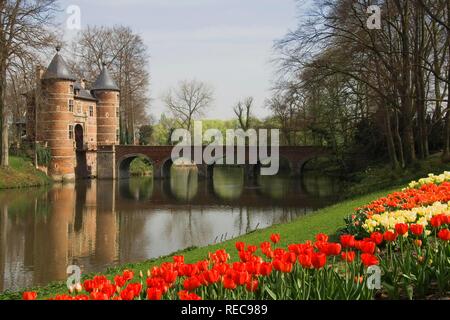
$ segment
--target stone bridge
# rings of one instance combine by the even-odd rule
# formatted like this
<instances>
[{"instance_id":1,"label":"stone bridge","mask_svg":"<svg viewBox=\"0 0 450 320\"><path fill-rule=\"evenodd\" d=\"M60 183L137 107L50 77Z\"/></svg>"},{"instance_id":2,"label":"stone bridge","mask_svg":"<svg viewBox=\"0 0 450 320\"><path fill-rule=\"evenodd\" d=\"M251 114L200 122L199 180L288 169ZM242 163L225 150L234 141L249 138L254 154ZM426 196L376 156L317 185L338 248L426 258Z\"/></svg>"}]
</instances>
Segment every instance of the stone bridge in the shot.
<instances>
[{"instance_id":1,"label":"stone bridge","mask_svg":"<svg viewBox=\"0 0 450 320\"><path fill-rule=\"evenodd\" d=\"M173 146L132 146L119 145L115 146L107 146L101 147L98 151L98 179L120 179L129 177L129 168L132 161L138 157L146 158L153 166L153 170L154 178L166 178L170 177L170 169L173 163L171 155L172 155ZM294 176L300 176L305 165L309 161L318 157L331 155L330 149L324 147L304 146L292 147L294 146L280 146L279 151L280 165L288 166L291 174ZM250 178L258 176L261 166L261 161L267 160L258 158L257 164L250 164L242 165L245 170L245 175ZM256 151L258 155L260 150L256 147L234 147L235 161L239 153L245 155L246 163L250 163L249 151ZM195 165L199 168L199 177L208 178L212 177L214 165L210 165L204 163ZM193 161L194 154L198 151L202 153L206 147L192 147L190 160ZM223 155L226 155L227 146L223 146ZM214 161L216 163L225 158L222 156Z\"/></svg>"}]
</instances>

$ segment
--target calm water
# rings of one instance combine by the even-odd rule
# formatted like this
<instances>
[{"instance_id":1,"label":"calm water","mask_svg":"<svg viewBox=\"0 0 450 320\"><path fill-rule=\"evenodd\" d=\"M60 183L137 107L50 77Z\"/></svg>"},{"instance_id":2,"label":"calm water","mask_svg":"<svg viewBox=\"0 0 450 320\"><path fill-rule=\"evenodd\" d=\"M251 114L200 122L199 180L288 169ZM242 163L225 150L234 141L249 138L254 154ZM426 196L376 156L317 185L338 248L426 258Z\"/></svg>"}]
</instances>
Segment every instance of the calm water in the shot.
<instances>
[{"instance_id":1,"label":"calm water","mask_svg":"<svg viewBox=\"0 0 450 320\"><path fill-rule=\"evenodd\" d=\"M244 181L243 171L236 168L216 168L213 181L198 180L196 171L188 168L172 169L172 179L165 181L154 181L150 178L137 178L118 182L106 181L86 181L44 188L22 190L0 191L0 291L12 290L66 279L66 269L68 265L79 265L84 273L104 270L109 266L131 262L137 262L171 253L192 246L202 246L222 241L274 224L286 222L329 204L334 200L338 184L326 177L306 176L301 181L280 177L265 177L250 183Z\"/></svg>"}]
</instances>

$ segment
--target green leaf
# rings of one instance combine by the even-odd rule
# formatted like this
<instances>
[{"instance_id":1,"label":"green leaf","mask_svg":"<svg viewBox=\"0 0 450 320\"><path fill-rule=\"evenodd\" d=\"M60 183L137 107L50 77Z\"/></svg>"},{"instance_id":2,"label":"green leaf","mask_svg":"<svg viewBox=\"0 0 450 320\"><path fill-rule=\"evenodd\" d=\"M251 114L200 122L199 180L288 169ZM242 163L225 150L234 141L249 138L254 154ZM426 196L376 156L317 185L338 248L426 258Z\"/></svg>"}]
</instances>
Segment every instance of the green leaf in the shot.
<instances>
[{"instance_id":1,"label":"green leaf","mask_svg":"<svg viewBox=\"0 0 450 320\"><path fill-rule=\"evenodd\" d=\"M268 293L273 300L277 300L277 296L272 290L267 287L265 287L266 292Z\"/></svg>"}]
</instances>

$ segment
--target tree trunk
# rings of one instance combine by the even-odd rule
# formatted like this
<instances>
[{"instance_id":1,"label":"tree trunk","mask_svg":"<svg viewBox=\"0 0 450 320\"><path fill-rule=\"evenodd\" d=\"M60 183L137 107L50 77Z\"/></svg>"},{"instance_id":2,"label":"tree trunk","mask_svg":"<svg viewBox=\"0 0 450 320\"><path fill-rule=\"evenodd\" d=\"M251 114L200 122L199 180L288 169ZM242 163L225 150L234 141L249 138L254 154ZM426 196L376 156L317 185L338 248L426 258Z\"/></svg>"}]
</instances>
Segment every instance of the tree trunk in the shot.
<instances>
[{"instance_id":1,"label":"tree trunk","mask_svg":"<svg viewBox=\"0 0 450 320\"><path fill-rule=\"evenodd\" d=\"M8 131L7 122L5 101L6 87L6 61L0 57L1 61L0 62L0 135L1 139L0 140L0 166L5 167L9 166L8 144Z\"/></svg>"}]
</instances>

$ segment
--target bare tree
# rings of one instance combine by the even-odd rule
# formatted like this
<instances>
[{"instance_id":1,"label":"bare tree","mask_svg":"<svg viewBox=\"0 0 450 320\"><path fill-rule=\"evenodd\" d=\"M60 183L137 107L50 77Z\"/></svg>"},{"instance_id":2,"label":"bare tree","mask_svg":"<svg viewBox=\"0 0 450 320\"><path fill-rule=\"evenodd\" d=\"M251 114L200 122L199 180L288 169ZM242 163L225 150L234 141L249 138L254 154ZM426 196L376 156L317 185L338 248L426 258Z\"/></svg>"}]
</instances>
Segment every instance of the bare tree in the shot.
<instances>
[{"instance_id":1,"label":"bare tree","mask_svg":"<svg viewBox=\"0 0 450 320\"><path fill-rule=\"evenodd\" d=\"M30 1L18 0L13 1L7 0L1 0L0 3L0 131L1 135L0 144L0 166L9 166L9 156L8 125L5 102L8 79L8 74L13 73L18 69L22 69L28 64L36 60L37 52L53 44L55 39L53 35L48 28L53 20L53 15L56 9L56 0L28 0Z\"/></svg>"},{"instance_id":2,"label":"bare tree","mask_svg":"<svg viewBox=\"0 0 450 320\"><path fill-rule=\"evenodd\" d=\"M172 112L175 118L181 122L184 128L190 131L194 117L203 115L206 108L210 106L213 100L214 93L212 88L205 83L195 80L186 81L186 80L180 82L178 87L170 89L163 97L163 101L168 109Z\"/></svg>"},{"instance_id":3,"label":"bare tree","mask_svg":"<svg viewBox=\"0 0 450 320\"><path fill-rule=\"evenodd\" d=\"M73 68L80 78L95 79L102 68L102 64L106 63L121 90L120 101L121 114L120 123L122 135L121 142L135 144L137 128L148 121L147 108L150 102L149 93L150 76L147 68L149 59L148 50L140 36L136 34L128 27L119 26L111 27L88 26L74 43L75 58L72 64Z\"/></svg>"},{"instance_id":4,"label":"bare tree","mask_svg":"<svg viewBox=\"0 0 450 320\"><path fill-rule=\"evenodd\" d=\"M245 131L249 130L251 126L251 110L253 106L254 99L253 97L249 97L245 99L243 100L245 101L239 101L235 107L234 109L234 113L235 113L238 119L241 128Z\"/></svg>"}]
</instances>

